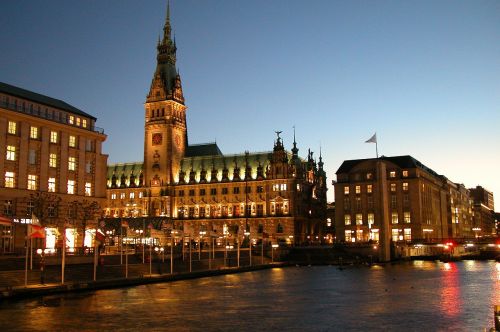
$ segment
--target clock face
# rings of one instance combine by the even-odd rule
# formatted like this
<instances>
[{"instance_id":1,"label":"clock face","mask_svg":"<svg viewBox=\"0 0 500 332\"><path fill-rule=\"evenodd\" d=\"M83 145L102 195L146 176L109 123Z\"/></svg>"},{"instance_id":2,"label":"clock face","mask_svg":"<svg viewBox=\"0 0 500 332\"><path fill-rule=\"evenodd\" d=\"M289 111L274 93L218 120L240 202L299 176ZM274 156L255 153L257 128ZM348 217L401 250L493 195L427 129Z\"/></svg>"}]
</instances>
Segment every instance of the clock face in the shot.
<instances>
[{"instance_id":1,"label":"clock face","mask_svg":"<svg viewBox=\"0 0 500 332\"><path fill-rule=\"evenodd\" d=\"M152 141L153 145L158 145L162 144L162 134L158 133L156 133L152 135Z\"/></svg>"}]
</instances>

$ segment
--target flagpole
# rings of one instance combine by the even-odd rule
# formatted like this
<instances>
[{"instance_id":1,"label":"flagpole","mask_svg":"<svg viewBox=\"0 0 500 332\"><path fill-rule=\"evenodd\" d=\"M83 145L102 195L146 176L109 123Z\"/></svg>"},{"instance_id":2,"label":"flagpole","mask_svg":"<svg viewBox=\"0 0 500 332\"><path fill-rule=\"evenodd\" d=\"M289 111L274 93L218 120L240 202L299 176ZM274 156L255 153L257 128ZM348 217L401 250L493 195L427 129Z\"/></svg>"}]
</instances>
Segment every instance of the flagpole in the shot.
<instances>
[{"instance_id":1,"label":"flagpole","mask_svg":"<svg viewBox=\"0 0 500 332\"><path fill-rule=\"evenodd\" d=\"M377 141L375 142L376 146L376 157L378 160L378 142Z\"/></svg>"},{"instance_id":2,"label":"flagpole","mask_svg":"<svg viewBox=\"0 0 500 332\"><path fill-rule=\"evenodd\" d=\"M120 220L120 252L120 265L124 264L123 263L123 227L122 220Z\"/></svg>"},{"instance_id":3,"label":"flagpole","mask_svg":"<svg viewBox=\"0 0 500 332\"><path fill-rule=\"evenodd\" d=\"M33 240L31 236L30 239L30 270L34 269L33 268L33 247L32 249L33 245Z\"/></svg>"},{"instance_id":4,"label":"flagpole","mask_svg":"<svg viewBox=\"0 0 500 332\"><path fill-rule=\"evenodd\" d=\"M25 287L27 287L28 275L28 250L29 242L27 237L26 240L26 250L25 267ZM28 236L29 232L27 229L27 234ZM30 227L28 224L28 228Z\"/></svg>"},{"instance_id":5,"label":"flagpole","mask_svg":"<svg viewBox=\"0 0 500 332\"><path fill-rule=\"evenodd\" d=\"M62 255L61 274L61 284L64 284L65 280L65 256L66 238L66 226L64 226L63 229L63 236L62 251Z\"/></svg>"}]
</instances>

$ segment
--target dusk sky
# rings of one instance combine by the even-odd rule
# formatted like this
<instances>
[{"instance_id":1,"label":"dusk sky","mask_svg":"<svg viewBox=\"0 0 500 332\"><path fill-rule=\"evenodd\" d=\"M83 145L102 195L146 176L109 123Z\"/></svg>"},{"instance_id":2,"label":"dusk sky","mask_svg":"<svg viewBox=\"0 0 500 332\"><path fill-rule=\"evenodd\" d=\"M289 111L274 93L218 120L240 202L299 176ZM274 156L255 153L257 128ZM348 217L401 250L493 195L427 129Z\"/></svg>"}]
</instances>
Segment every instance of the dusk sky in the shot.
<instances>
[{"instance_id":1,"label":"dusk sky","mask_svg":"<svg viewBox=\"0 0 500 332\"><path fill-rule=\"evenodd\" d=\"M496 194L496 211L500 205L500 1L334 1L274 0L256 1L220 0L216 1L172 0L171 21L177 44L177 61L186 100L189 142L193 144L216 141L224 154L272 150L276 130L282 130L286 149L292 148L294 125L300 154L304 158L309 147L317 158L321 147L329 184L343 160L375 157L375 145L363 143L377 131L379 155L410 155L451 180L473 188L479 184ZM144 103L156 65L156 44L165 19L166 0L133 1L129 0L45 1L3 0L1 4L0 37L0 81L60 99L98 118L97 124L108 136L104 146L110 162L129 162L143 160ZM333 188L329 186L329 200L333 201Z\"/></svg>"}]
</instances>

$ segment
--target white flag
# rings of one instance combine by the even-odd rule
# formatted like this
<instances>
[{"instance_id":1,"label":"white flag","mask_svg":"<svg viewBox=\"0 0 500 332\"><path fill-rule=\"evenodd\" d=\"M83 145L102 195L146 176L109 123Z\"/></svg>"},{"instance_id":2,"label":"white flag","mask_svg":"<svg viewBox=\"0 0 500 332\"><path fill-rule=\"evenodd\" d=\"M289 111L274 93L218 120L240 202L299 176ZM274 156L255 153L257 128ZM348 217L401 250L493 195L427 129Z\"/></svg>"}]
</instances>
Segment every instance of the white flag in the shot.
<instances>
[{"instance_id":1,"label":"white flag","mask_svg":"<svg viewBox=\"0 0 500 332\"><path fill-rule=\"evenodd\" d=\"M35 225L39 225L37 226L41 225L40 222L40 221L37 216L33 213L32 214L32 224Z\"/></svg>"},{"instance_id":2,"label":"white flag","mask_svg":"<svg viewBox=\"0 0 500 332\"><path fill-rule=\"evenodd\" d=\"M365 143L377 143L377 141L376 132L369 140L365 141Z\"/></svg>"}]
</instances>

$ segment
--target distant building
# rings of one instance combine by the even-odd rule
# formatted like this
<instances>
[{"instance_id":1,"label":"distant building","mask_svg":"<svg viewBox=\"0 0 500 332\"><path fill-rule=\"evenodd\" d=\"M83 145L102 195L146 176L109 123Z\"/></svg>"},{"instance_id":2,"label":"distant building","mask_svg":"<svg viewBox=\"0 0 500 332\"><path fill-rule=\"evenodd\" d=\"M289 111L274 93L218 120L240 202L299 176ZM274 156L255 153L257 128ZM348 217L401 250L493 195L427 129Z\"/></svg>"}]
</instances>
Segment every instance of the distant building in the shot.
<instances>
[{"instance_id":1,"label":"distant building","mask_svg":"<svg viewBox=\"0 0 500 332\"><path fill-rule=\"evenodd\" d=\"M171 38L171 27L168 13L162 37L157 46L157 64L145 105L145 125L144 158L141 162L110 164L108 168L108 200L104 212L108 225L119 225L118 220L127 219L131 228L137 230L151 224L151 237L159 237L171 231L183 232L186 237L199 238L203 235L232 240L246 236L255 241L266 239L274 243L301 243L319 241L321 229L326 219L326 178L321 153L318 162L313 157L313 152L309 152L306 159L299 157L295 137L291 151L286 150L279 131L272 151L226 155L222 153L216 143L189 145L186 117L186 107L179 73L176 68L176 43Z\"/></svg>"},{"instance_id":2,"label":"distant building","mask_svg":"<svg viewBox=\"0 0 500 332\"><path fill-rule=\"evenodd\" d=\"M494 200L493 193L480 186L476 186L476 188L469 189L471 193L473 199L474 219L474 227L478 235L483 236L489 236L496 235L497 232L495 223L494 206Z\"/></svg>"},{"instance_id":3,"label":"distant building","mask_svg":"<svg viewBox=\"0 0 500 332\"><path fill-rule=\"evenodd\" d=\"M95 214L89 215L89 207L98 207L93 209L97 214L104 204L106 195L106 173L107 155L102 154L101 147L106 138L102 130L95 126L96 118L62 101L0 82L0 172L0 195L1 213L14 222L11 226L6 223L0 226L2 234L0 252L10 252L23 249L26 229L25 224L32 222L32 217L36 216L46 228L46 248L55 248L62 238L61 234L66 229L69 247L82 246L87 223L95 223L96 218Z\"/></svg>"},{"instance_id":4,"label":"distant building","mask_svg":"<svg viewBox=\"0 0 500 332\"><path fill-rule=\"evenodd\" d=\"M469 191L462 185L450 181L410 156L397 156L373 159L345 160L337 171L337 181L334 185L335 190L336 208L335 212L337 241L344 242L380 242L384 236L390 242L438 241L453 238L473 238L472 202Z\"/></svg>"}]
</instances>

